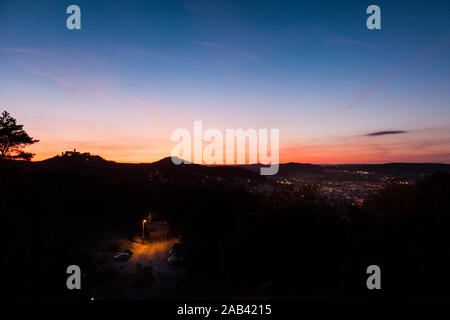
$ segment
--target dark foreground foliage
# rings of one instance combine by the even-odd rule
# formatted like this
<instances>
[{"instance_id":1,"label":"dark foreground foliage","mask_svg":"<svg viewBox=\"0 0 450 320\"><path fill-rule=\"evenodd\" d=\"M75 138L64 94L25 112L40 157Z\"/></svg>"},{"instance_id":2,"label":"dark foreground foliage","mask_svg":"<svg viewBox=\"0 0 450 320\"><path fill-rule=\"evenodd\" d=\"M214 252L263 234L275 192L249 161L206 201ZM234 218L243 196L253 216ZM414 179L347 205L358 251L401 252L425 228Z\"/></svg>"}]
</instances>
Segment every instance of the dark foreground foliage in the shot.
<instances>
[{"instance_id":1,"label":"dark foreground foliage","mask_svg":"<svg viewBox=\"0 0 450 320\"><path fill-rule=\"evenodd\" d=\"M2 162L0 166L0 210L2 218L4 289L13 298L88 298L88 291L70 292L66 289L66 266L73 264L81 265L85 278L89 279L93 265L87 250L99 236L113 232L139 231L140 221L150 208L169 222L174 233L181 235L186 273L178 283L176 294L180 297L237 297L250 298L267 297L290 298L319 297L360 297L374 294L366 289L366 267L376 263L382 269L382 295L447 296L446 288L450 285L448 252L450 219L450 174L440 172L421 179L414 185L392 184L371 197L365 207L359 208L344 203L332 205L323 200L314 187L308 186L299 189L281 188L267 194L251 193L237 183L204 183L202 169L195 166L195 174L179 171L170 179L149 180L150 168L91 164L78 167ZM208 168L208 176L215 173Z\"/></svg>"}]
</instances>

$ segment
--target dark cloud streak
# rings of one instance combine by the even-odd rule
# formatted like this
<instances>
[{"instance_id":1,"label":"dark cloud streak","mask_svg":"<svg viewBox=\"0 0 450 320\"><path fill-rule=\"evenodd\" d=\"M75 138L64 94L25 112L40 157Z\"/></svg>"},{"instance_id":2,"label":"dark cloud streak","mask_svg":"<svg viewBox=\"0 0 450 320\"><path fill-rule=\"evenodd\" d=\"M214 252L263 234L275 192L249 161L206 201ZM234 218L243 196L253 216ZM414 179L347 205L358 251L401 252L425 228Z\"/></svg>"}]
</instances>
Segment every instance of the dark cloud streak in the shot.
<instances>
[{"instance_id":1,"label":"dark cloud streak","mask_svg":"<svg viewBox=\"0 0 450 320\"><path fill-rule=\"evenodd\" d=\"M409 131L397 130L394 130L390 131L381 131L373 132L365 135L368 136L380 136L387 135L402 134L406 133Z\"/></svg>"}]
</instances>

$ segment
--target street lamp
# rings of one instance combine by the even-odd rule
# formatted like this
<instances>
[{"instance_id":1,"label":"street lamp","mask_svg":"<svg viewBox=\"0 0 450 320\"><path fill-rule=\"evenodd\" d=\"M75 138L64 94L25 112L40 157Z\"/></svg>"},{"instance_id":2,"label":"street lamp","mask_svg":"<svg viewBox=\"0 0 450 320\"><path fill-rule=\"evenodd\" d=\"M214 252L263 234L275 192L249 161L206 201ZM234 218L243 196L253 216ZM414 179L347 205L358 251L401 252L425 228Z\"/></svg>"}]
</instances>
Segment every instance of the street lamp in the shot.
<instances>
[{"instance_id":1,"label":"street lamp","mask_svg":"<svg viewBox=\"0 0 450 320\"><path fill-rule=\"evenodd\" d=\"M142 223L142 236L143 240L145 236L145 224L147 221L145 218Z\"/></svg>"}]
</instances>

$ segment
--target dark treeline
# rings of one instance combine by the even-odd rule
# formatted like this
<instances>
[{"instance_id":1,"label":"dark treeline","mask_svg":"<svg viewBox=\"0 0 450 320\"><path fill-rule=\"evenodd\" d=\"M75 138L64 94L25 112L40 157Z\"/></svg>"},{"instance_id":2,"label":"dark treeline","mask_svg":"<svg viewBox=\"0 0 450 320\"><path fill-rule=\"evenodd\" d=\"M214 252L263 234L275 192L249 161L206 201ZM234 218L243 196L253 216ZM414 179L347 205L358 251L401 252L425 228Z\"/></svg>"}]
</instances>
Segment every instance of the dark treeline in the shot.
<instances>
[{"instance_id":1,"label":"dark treeline","mask_svg":"<svg viewBox=\"0 0 450 320\"><path fill-rule=\"evenodd\" d=\"M307 186L299 190L282 189L267 196L250 195L244 192L222 188L210 188L206 190L194 190L190 188L175 187L178 205L168 207L162 204L182 235L187 255L187 276L183 289L190 293L207 289L210 295L257 297L364 297L376 294L366 288L366 268L374 263L382 269L382 292L384 296L448 296L447 288L450 284L448 251L450 219L450 175L446 172L438 172L418 180L415 185L393 184L374 194L362 209L345 203L329 205L314 188Z\"/></svg>"},{"instance_id":2,"label":"dark treeline","mask_svg":"<svg viewBox=\"0 0 450 320\"><path fill-rule=\"evenodd\" d=\"M7 162L0 163L0 210L2 218L2 233L5 238L3 253L3 266L8 293L14 297L43 298L61 298L74 296L74 292L68 292L65 282L67 265L75 264L83 266L83 271L88 271L91 264L89 255L85 253L85 249L90 247L98 235L108 229L119 230L134 220L136 226L145 212L147 200L145 196L145 177L139 178L133 175L117 175L109 174L109 170L97 170L91 167L84 167L71 170L44 166L31 163Z\"/></svg>"},{"instance_id":3,"label":"dark treeline","mask_svg":"<svg viewBox=\"0 0 450 320\"><path fill-rule=\"evenodd\" d=\"M12 297L45 298L81 298L89 296L85 290L74 293L66 289L66 266L78 263L88 279L93 266L90 255L86 253L97 237L110 232L138 232L141 220L150 208L168 221L173 231L182 238L186 272L177 282L178 297L242 297L246 298L269 297L357 297L370 295L366 287L366 267L375 263L382 268L382 295L443 296L450 281L447 270L450 266L448 260L450 197L450 174L439 172L421 179L414 185L392 184L372 196L363 208L344 203L331 205L325 201L312 185L295 190L289 186L283 186L268 194L250 193L241 185L229 182L237 180L226 176L232 175L258 182L260 178L234 167L233 171L195 166L174 167L163 161L153 166L121 165L99 161L91 163L62 163L55 160L45 163L27 163L8 161L0 162L0 208L2 219L2 233L4 237L3 262L6 290Z\"/></svg>"}]
</instances>

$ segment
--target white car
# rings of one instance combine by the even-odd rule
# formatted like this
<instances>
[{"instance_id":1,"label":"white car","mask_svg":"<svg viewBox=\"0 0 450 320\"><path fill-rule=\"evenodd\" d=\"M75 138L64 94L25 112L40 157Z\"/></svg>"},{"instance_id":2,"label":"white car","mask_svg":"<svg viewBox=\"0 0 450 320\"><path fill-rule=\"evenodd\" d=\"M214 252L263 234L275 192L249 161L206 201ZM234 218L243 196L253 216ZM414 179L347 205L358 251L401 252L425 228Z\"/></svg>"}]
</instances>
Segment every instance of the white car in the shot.
<instances>
[{"instance_id":1,"label":"white car","mask_svg":"<svg viewBox=\"0 0 450 320\"><path fill-rule=\"evenodd\" d=\"M175 265L180 264L182 260L181 257L179 257L175 255L172 255L168 258L167 263L170 265Z\"/></svg>"},{"instance_id":2,"label":"white car","mask_svg":"<svg viewBox=\"0 0 450 320\"><path fill-rule=\"evenodd\" d=\"M113 259L113 261L127 261L132 256L133 252L131 249L126 249L122 251L117 253L116 254Z\"/></svg>"}]
</instances>

